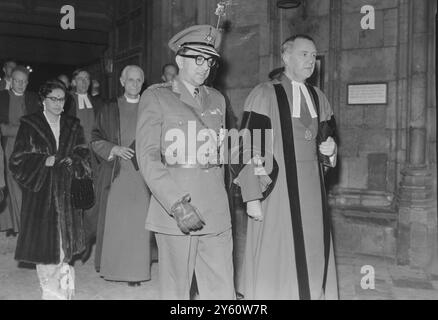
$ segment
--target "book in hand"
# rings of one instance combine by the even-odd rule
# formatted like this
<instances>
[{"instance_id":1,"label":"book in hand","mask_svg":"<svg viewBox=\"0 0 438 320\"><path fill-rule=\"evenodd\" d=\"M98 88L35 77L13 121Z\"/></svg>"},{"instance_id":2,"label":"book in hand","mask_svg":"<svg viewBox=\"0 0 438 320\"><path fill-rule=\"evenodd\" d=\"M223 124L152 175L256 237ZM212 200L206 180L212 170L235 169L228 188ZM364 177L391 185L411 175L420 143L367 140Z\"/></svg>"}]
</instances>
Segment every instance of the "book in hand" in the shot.
<instances>
[{"instance_id":1,"label":"book in hand","mask_svg":"<svg viewBox=\"0 0 438 320\"><path fill-rule=\"evenodd\" d=\"M139 168L136 156L135 147L135 140L134 140L129 147L130 149L134 150L134 154L132 158L131 159L132 162L135 170L138 171L139 171Z\"/></svg>"}]
</instances>

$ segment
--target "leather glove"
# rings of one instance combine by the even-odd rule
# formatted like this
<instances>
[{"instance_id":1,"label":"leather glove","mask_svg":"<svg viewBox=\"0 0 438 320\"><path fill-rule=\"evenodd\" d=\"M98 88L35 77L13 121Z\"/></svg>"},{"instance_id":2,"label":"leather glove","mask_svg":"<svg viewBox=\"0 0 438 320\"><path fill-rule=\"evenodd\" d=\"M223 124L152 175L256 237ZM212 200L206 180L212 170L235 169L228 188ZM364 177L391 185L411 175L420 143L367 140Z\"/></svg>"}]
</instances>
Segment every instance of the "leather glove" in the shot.
<instances>
[{"instance_id":1,"label":"leather glove","mask_svg":"<svg viewBox=\"0 0 438 320\"><path fill-rule=\"evenodd\" d=\"M198 209L189 203L190 199L190 195L187 195L173 205L171 209L171 214L176 221L179 228L184 234L188 234L192 231L201 230L205 224L205 223Z\"/></svg>"}]
</instances>

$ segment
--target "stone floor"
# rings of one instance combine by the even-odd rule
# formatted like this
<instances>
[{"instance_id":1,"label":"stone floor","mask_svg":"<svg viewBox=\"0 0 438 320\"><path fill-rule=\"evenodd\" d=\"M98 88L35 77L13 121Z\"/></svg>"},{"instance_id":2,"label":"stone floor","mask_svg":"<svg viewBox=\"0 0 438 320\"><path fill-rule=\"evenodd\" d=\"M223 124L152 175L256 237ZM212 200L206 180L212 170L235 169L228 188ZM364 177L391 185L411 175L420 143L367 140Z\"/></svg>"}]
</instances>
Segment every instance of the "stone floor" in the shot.
<instances>
[{"instance_id":1,"label":"stone floor","mask_svg":"<svg viewBox=\"0 0 438 320\"><path fill-rule=\"evenodd\" d=\"M395 266L392 261L374 257L345 254L337 254L337 264L340 296L341 300L396 300L417 299L438 300L438 278L429 276L420 270L411 270L407 267ZM101 279L94 269L92 260L83 265L80 261L75 265L76 275L76 294L75 299L84 300L101 300L126 299L139 300L143 299L154 300L158 298L157 263L152 264L152 280L144 283L139 287L129 287L124 283L109 282ZM41 298L36 271L31 267L18 267L17 263L13 258L13 253L15 246L15 238L4 238L4 233L0 233L0 244L0 300L33 300ZM364 289L360 286L362 281L371 286L373 282L361 280L363 277L369 275L369 271L362 270L363 266L373 267L375 276L374 289Z\"/></svg>"}]
</instances>

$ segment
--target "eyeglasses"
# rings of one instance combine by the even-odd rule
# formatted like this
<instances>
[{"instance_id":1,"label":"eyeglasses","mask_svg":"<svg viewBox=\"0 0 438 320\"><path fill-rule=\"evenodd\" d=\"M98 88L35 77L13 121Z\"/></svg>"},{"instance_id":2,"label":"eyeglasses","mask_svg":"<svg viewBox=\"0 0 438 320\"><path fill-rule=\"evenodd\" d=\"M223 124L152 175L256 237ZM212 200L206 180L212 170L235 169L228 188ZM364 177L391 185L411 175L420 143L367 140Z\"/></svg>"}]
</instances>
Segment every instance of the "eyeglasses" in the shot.
<instances>
[{"instance_id":1,"label":"eyeglasses","mask_svg":"<svg viewBox=\"0 0 438 320\"><path fill-rule=\"evenodd\" d=\"M178 54L183 57L195 59L196 64L200 66L204 64L205 61L207 61L207 64L210 68L216 65L217 63L217 58L212 57L206 58L204 56L200 55L192 55Z\"/></svg>"},{"instance_id":2,"label":"eyeglasses","mask_svg":"<svg viewBox=\"0 0 438 320\"><path fill-rule=\"evenodd\" d=\"M64 103L65 102L65 98L59 98L46 96L48 97L45 97L55 103L56 102Z\"/></svg>"},{"instance_id":3,"label":"eyeglasses","mask_svg":"<svg viewBox=\"0 0 438 320\"><path fill-rule=\"evenodd\" d=\"M28 80L21 80L13 79L14 83L22 85L25 84L29 83L28 82Z\"/></svg>"}]
</instances>

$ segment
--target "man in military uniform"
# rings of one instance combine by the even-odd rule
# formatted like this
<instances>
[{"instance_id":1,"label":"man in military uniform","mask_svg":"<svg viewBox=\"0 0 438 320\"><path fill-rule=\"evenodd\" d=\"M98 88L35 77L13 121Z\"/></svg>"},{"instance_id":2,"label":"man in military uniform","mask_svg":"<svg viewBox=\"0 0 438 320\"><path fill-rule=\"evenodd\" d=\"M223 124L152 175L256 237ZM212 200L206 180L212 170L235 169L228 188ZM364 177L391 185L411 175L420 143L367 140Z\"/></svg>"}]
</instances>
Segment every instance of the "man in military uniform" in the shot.
<instances>
[{"instance_id":1,"label":"man in military uniform","mask_svg":"<svg viewBox=\"0 0 438 320\"><path fill-rule=\"evenodd\" d=\"M189 299L189 291L194 271L196 276L200 299L235 299L233 278L231 220L223 176L223 168L217 160L217 150L225 120L225 99L218 91L203 84L219 57L217 50L221 38L218 30L208 25L200 25L191 27L180 32L169 41L169 46L176 54L176 62L180 70L179 75L171 82L146 90L141 97L139 108L136 137L137 158L141 172L153 195L149 206L146 228L155 232L159 253L159 276L161 297L165 299Z\"/></svg>"}]
</instances>

